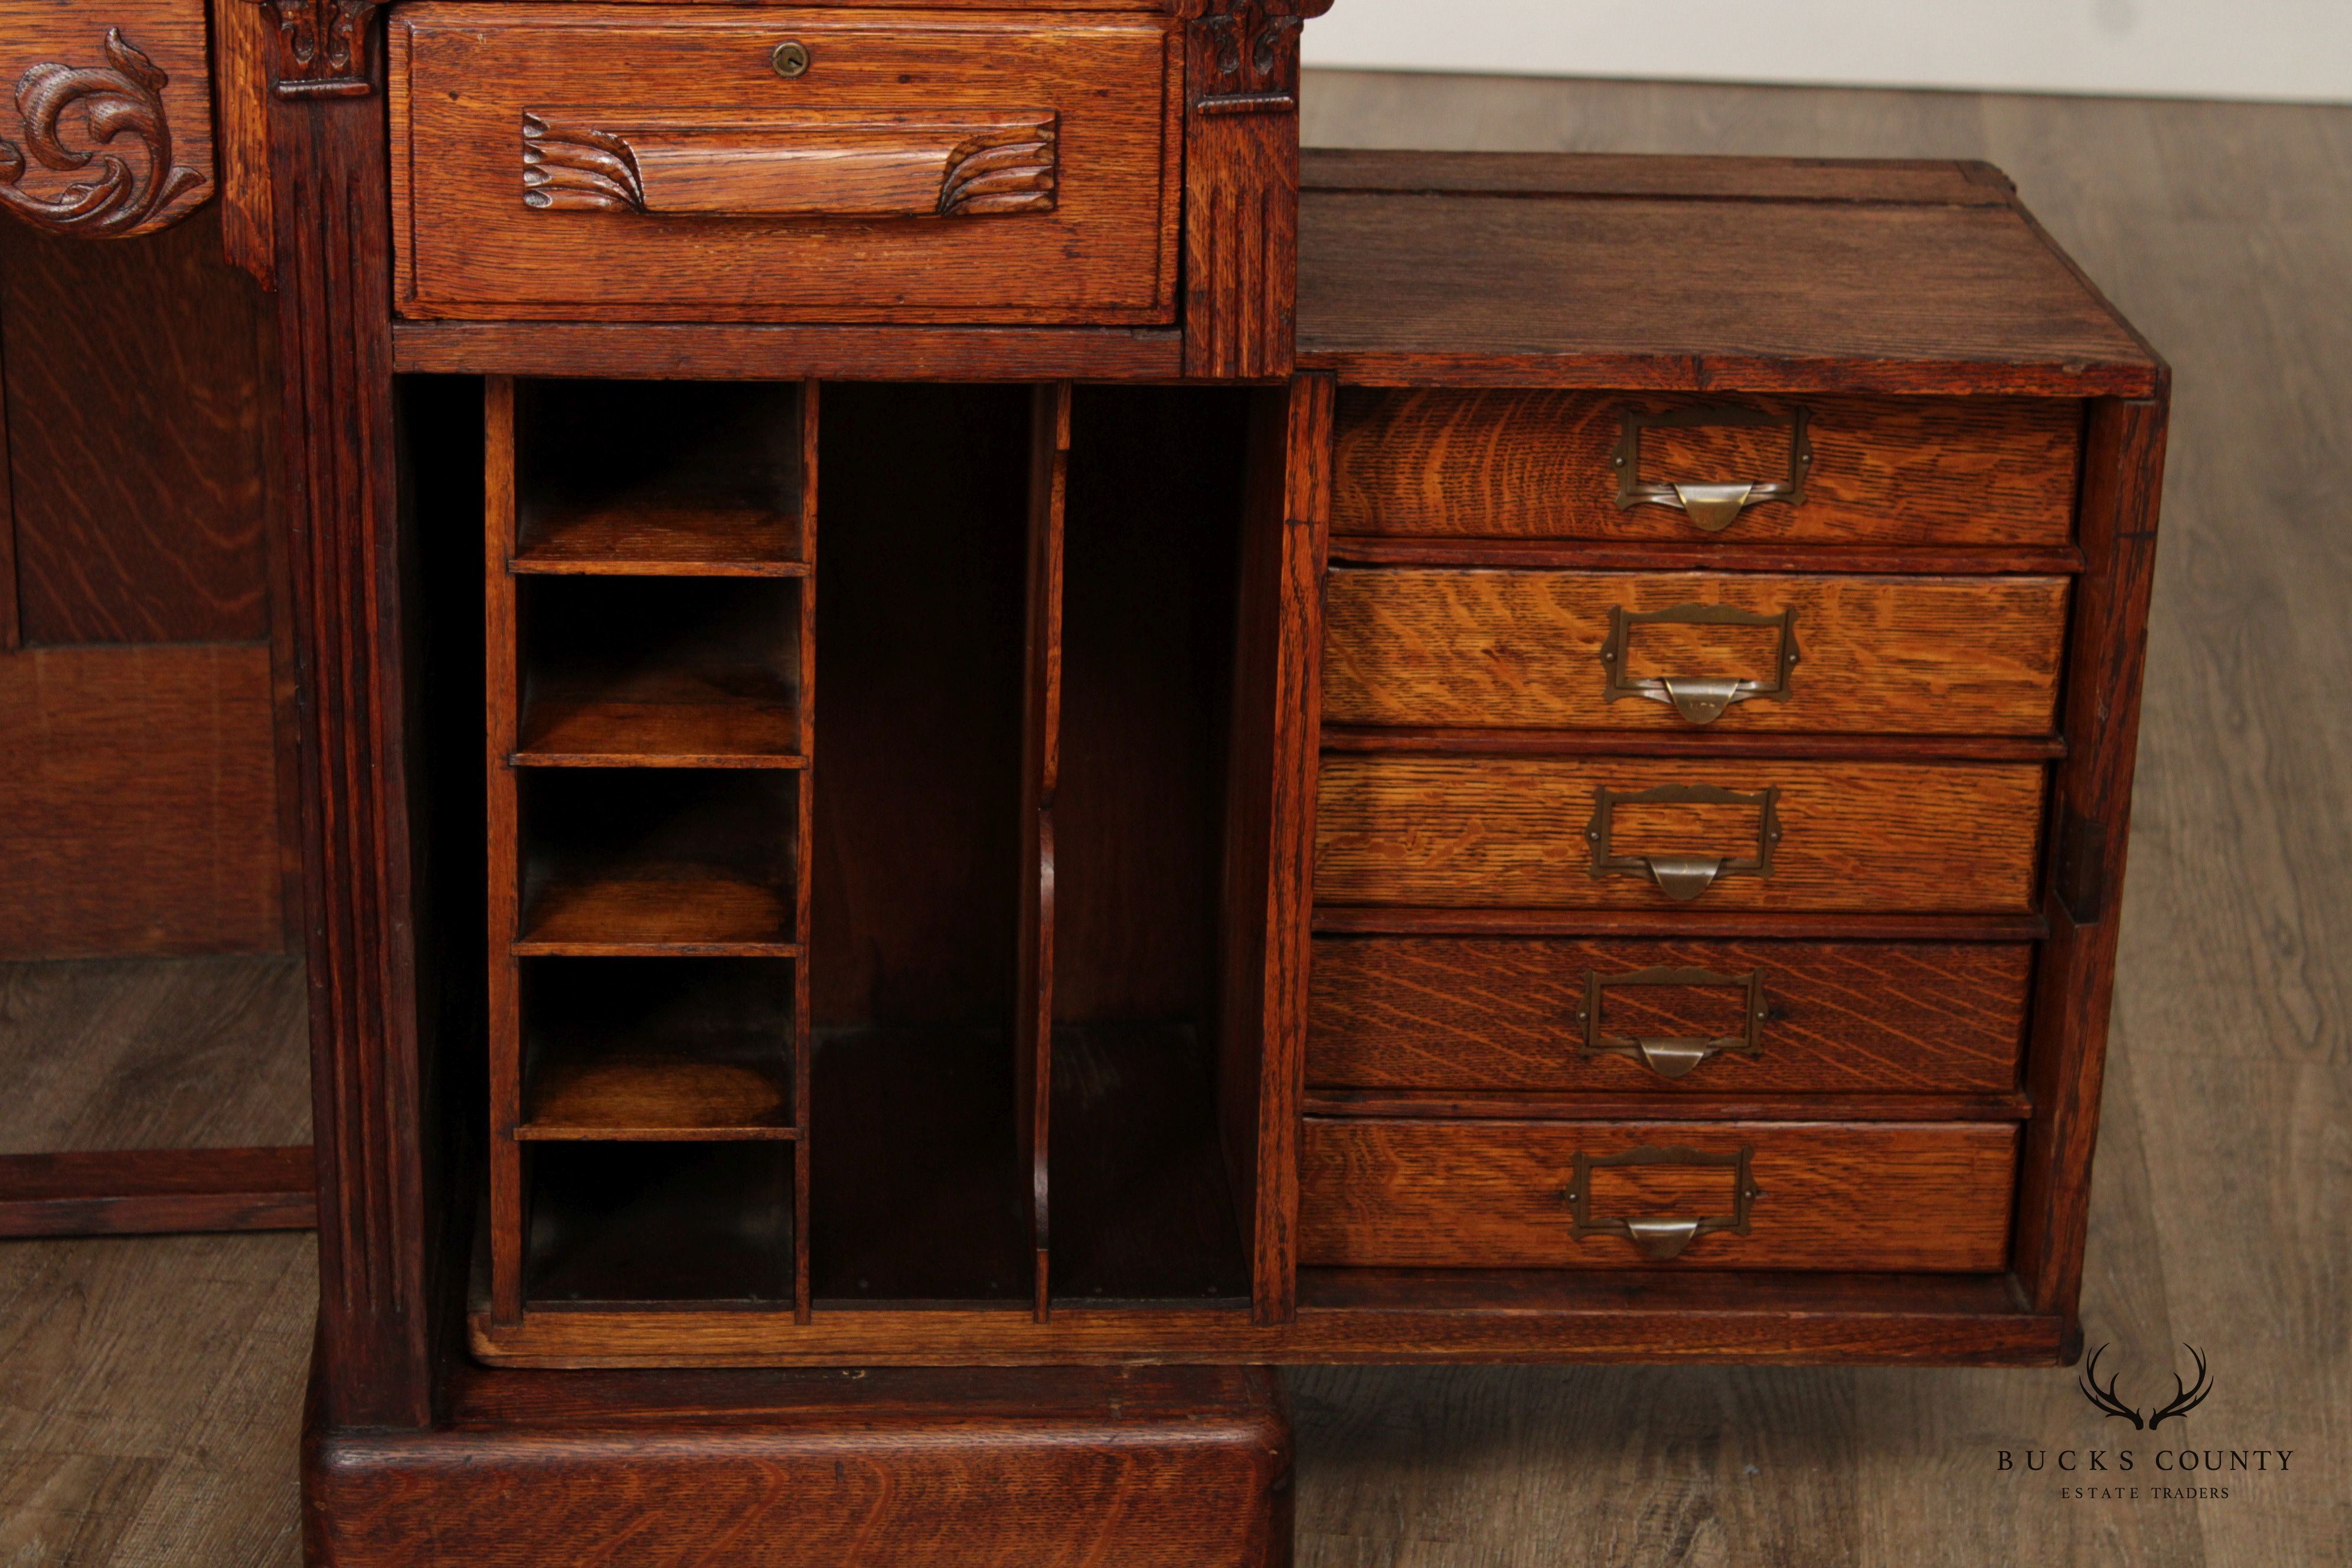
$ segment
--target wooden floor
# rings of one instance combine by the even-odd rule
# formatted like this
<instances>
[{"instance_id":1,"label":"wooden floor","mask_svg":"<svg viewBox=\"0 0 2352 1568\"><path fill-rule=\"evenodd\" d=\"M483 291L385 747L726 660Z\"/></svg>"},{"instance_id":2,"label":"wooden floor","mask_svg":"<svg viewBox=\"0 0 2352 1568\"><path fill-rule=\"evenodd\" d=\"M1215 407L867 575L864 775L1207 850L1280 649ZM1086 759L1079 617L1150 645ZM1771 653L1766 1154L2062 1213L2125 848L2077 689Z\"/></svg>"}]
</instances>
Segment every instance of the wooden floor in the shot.
<instances>
[{"instance_id":1,"label":"wooden floor","mask_svg":"<svg viewBox=\"0 0 2352 1568\"><path fill-rule=\"evenodd\" d=\"M1323 76L1309 89L1308 139L1320 144L1986 157L2011 170L2041 216L2174 362L2179 384L2116 1035L2090 1252L2087 1328L2130 1394L2168 1394L2167 1347L2201 1345L2214 1372L2210 1402L2155 1441L2094 1416L2064 1373L1753 1370L1312 1370L1293 1378L1302 1443L1298 1507L1303 1568L1460 1568L1573 1564L2336 1565L2352 1552L2352 111L1863 92ZM233 1568L298 1562L291 1455L312 1288L307 1239L0 1244L0 1568L103 1563ZM20 969L0 984L0 1151L119 1141L290 1142L302 1137L299 984L283 966ZM1997 1452L2105 1446L2139 1450L2140 1500L2062 1499L2050 1474L2000 1473ZM2287 1475L2223 1476L2229 1498L2180 1502L2148 1496L2155 1447L2294 1450Z\"/></svg>"}]
</instances>

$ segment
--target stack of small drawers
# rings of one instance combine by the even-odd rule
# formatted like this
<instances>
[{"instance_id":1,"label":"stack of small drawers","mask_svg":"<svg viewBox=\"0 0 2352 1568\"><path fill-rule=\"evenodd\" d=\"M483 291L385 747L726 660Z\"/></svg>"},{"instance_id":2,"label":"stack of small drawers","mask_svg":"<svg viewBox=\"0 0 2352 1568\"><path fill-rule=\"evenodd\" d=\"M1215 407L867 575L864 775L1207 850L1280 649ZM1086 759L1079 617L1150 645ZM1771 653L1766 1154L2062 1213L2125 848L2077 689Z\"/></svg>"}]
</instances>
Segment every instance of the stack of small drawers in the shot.
<instances>
[{"instance_id":1,"label":"stack of small drawers","mask_svg":"<svg viewBox=\"0 0 2352 1568\"><path fill-rule=\"evenodd\" d=\"M2061 398L1692 397L1583 391L1341 389L1336 424L1299 1259L1307 1268L1792 1269L1992 1272L2007 1268L2045 800L2065 643L2083 405Z\"/></svg>"}]
</instances>

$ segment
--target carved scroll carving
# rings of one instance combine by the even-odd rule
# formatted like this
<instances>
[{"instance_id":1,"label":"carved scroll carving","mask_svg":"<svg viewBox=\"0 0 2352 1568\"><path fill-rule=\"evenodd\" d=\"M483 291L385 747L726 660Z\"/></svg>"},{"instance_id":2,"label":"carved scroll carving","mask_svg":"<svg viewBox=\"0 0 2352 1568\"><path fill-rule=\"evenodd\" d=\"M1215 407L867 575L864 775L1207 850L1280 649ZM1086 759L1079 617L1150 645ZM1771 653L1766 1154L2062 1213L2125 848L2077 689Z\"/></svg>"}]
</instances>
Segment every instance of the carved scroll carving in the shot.
<instances>
[{"instance_id":1,"label":"carved scroll carving","mask_svg":"<svg viewBox=\"0 0 2352 1568\"><path fill-rule=\"evenodd\" d=\"M278 37L274 78L276 93L284 97L364 95L373 89L367 49L372 20L379 0L257 0L276 19Z\"/></svg>"},{"instance_id":2,"label":"carved scroll carving","mask_svg":"<svg viewBox=\"0 0 2352 1568\"><path fill-rule=\"evenodd\" d=\"M54 62L36 63L20 75L14 98L24 144L0 138L0 205L43 228L81 236L121 236L138 230L175 200L201 187L207 179L203 170L176 163L163 94L170 78L116 28L110 28L103 42L105 67L78 67ZM31 163L74 177L49 196L24 188ZM79 106L87 149L69 145L65 138L67 111Z\"/></svg>"},{"instance_id":3,"label":"carved scroll carving","mask_svg":"<svg viewBox=\"0 0 2352 1568\"><path fill-rule=\"evenodd\" d=\"M522 200L532 210L627 212L654 216L965 217L1055 209L1058 180L1057 119L1046 110L946 115L879 111L849 119L832 113L773 113L720 126L669 121L596 126L526 113L522 117Z\"/></svg>"}]
</instances>

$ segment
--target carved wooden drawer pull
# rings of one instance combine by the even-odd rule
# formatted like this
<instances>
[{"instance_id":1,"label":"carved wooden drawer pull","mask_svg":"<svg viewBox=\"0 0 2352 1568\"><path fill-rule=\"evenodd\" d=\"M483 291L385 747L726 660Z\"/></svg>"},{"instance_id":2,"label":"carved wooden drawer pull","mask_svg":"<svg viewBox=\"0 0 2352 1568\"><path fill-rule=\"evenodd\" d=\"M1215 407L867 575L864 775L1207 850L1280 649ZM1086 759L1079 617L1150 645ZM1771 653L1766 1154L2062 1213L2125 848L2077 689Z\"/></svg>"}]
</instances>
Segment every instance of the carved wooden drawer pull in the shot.
<instances>
[{"instance_id":1,"label":"carved wooden drawer pull","mask_svg":"<svg viewBox=\"0 0 2352 1568\"><path fill-rule=\"evenodd\" d=\"M522 117L522 200L532 210L620 212L662 216L961 217L1052 211L1056 205L1058 173L1057 116L1045 110L917 112L805 110L745 114L726 124L596 116L557 119L527 112Z\"/></svg>"},{"instance_id":2,"label":"carved wooden drawer pull","mask_svg":"<svg viewBox=\"0 0 2352 1568\"><path fill-rule=\"evenodd\" d=\"M1735 1153L1711 1153L1683 1147L1643 1146L1620 1154L1594 1157L1580 1150L1575 1155L1572 1180L1564 1195L1571 1209L1571 1233L1578 1241L1592 1236L1617 1236L1630 1240L1654 1261L1669 1261L1680 1256L1698 1237L1726 1232L1745 1237L1749 1233L1753 1202L1763 1194L1752 1177L1753 1147L1743 1147ZM1593 1217L1594 1174L1601 1170L1639 1167L1721 1168L1731 1173L1730 1213L1694 1217Z\"/></svg>"}]
</instances>

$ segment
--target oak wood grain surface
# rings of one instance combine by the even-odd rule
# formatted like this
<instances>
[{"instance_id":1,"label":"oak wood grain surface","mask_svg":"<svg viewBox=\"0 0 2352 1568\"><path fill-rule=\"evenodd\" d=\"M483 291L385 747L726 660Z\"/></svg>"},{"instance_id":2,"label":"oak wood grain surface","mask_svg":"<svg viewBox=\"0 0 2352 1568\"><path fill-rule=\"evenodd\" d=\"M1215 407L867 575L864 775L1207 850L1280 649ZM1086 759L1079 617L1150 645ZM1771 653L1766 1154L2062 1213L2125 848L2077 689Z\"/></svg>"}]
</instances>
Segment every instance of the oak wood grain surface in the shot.
<instances>
[{"instance_id":1,"label":"oak wood grain surface","mask_svg":"<svg viewBox=\"0 0 2352 1568\"><path fill-rule=\"evenodd\" d=\"M567 5L481 16L465 8L409 7L391 24L390 112L403 153L393 161L402 313L424 317L1162 325L1174 320L1177 158L1169 128L1181 73L1169 22L1160 16L1029 16L811 10L763 16ZM530 205L525 198L526 117L583 127L581 162L604 158L635 171L642 159L596 152L599 121L651 101L667 122L748 133L773 111L833 118L837 127L949 105L1053 117L1056 170L1051 210L968 211L927 217L814 216L663 217L614 195L598 211ZM782 28L809 53L806 71L785 80L770 64Z\"/></svg>"},{"instance_id":2,"label":"oak wood grain surface","mask_svg":"<svg viewBox=\"0 0 2352 1568\"><path fill-rule=\"evenodd\" d=\"M1659 621L1629 624L1612 684L1673 678L1732 679L1781 690L1784 637L1797 645L1782 698L1755 697L1723 709L1706 727L1715 735L1778 731L1872 731L1886 733L2037 734L2051 729L2063 643L2066 584L2057 579L1794 578L1744 574L1542 573L1468 568L1338 569L1327 579L1326 722L1485 728L1695 729L1671 702L1609 695L1612 670L1600 660L1617 611L1637 616L1704 605L1792 619L1783 626Z\"/></svg>"},{"instance_id":3,"label":"oak wood grain surface","mask_svg":"<svg viewBox=\"0 0 2352 1568\"><path fill-rule=\"evenodd\" d=\"M1732 1218L1739 1172L1723 1165L1679 1162L1684 1154L1725 1157L1748 1151L1756 1187L1748 1230L1698 1235L1669 1267L1679 1268L1876 1268L1986 1272L2006 1263L2017 1130L2007 1124L1578 1123L1310 1119L1302 1136L1300 1258L1303 1265L1391 1268L1660 1268L1622 1235L1573 1236L1570 1188L1579 1153L1601 1159L1661 1149L1675 1163L1593 1170L1586 1210L1593 1220Z\"/></svg>"},{"instance_id":4,"label":"oak wood grain surface","mask_svg":"<svg viewBox=\"0 0 2352 1568\"><path fill-rule=\"evenodd\" d=\"M24 641L30 643L256 641L268 636L268 573L263 534L267 478L266 306L257 289L220 259L220 220L208 212L162 234L112 246L34 234L14 220L0 224L0 322L5 325L7 453L12 472Z\"/></svg>"},{"instance_id":5,"label":"oak wood grain surface","mask_svg":"<svg viewBox=\"0 0 2352 1568\"><path fill-rule=\"evenodd\" d=\"M2014 945L1660 942L1320 937L1314 949L1307 1082L1326 1087L1705 1095L1814 1091L1932 1093L2013 1089L2032 950ZM1718 976L1605 987L1599 1032L1606 1038L1747 1039L1748 975L1760 973L1767 1016L1755 1035L1759 1051L1731 1050L1671 1079L1628 1055L1584 1054L1587 1027L1581 1020L1590 976L1622 978L1661 969Z\"/></svg>"},{"instance_id":6,"label":"oak wood grain surface","mask_svg":"<svg viewBox=\"0 0 2352 1568\"><path fill-rule=\"evenodd\" d=\"M1732 544L2063 545L2070 535L2081 425L2080 405L2070 399L1676 396L1559 391L1349 388L1340 398L1335 461L1334 533L1386 536L1461 535ZM1628 415L1691 414L1727 410L1763 413L1777 423L1643 429L1636 481L1654 485L1784 482L1790 479L1793 417L1802 410L1813 459L1804 471L1803 500L1759 501L1717 533L1704 532L1678 510L1656 504L1619 507L1620 474L1613 462Z\"/></svg>"},{"instance_id":7,"label":"oak wood grain surface","mask_svg":"<svg viewBox=\"0 0 2352 1568\"><path fill-rule=\"evenodd\" d=\"M270 655L266 644L37 647L0 654L0 730L11 742L0 753L0 951L13 957L277 952L284 945Z\"/></svg>"},{"instance_id":8,"label":"oak wood grain surface","mask_svg":"<svg viewBox=\"0 0 2352 1568\"><path fill-rule=\"evenodd\" d=\"M1316 900L1326 904L1479 905L1551 908L1991 912L2026 910L2032 890L2043 772L2032 764L1826 763L1783 761L1543 759L1334 754L1323 760L1316 834ZM1672 903L1649 876L1633 868L1595 875L1587 831L1601 795L1690 784L1755 795L1776 788L1780 837L1768 876L1729 868L1686 906ZM1692 855L1757 858L1764 810L1759 804L1620 803L1613 807L1608 848L1612 857Z\"/></svg>"},{"instance_id":9,"label":"oak wood grain surface","mask_svg":"<svg viewBox=\"0 0 2352 1568\"><path fill-rule=\"evenodd\" d=\"M1485 191L1366 191L1343 160L1329 167L1340 188L1323 189L1326 163L1308 156L1302 170L1299 363L1360 384L1429 382L1703 389L1734 383L1752 389L2145 395L2156 366L2139 342L2017 211L1965 202L1825 203L1794 198L1781 177L1727 161L1715 195L1720 235L1695 223L1689 181L1672 196L1623 193L1621 167L1601 169L1599 193L1576 193L1573 164L1527 159L1521 187L1496 190L1509 178L1496 159ZM1809 280L1802 289L1778 286L1787 276Z\"/></svg>"}]
</instances>

